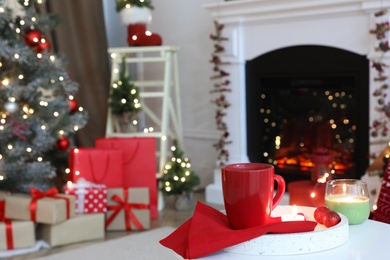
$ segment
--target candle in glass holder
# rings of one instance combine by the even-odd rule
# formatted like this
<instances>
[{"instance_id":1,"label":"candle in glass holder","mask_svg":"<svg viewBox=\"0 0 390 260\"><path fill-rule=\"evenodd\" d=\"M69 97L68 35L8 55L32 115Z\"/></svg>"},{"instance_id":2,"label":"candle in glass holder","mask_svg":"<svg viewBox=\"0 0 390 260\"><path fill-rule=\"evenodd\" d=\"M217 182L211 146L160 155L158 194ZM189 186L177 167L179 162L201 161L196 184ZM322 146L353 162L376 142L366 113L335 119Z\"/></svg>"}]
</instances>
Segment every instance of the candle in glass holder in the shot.
<instances>
[{"instance_id":1,"label":"candle in glass holder","mask_svg":"<svg viewBox=\"0 0 390 260\"><path fill-rule=\"evenodd\" d=\"M325 205L330 209L346 216L348 219L349 224L353 225L362 223L369 218L370 211L369 200L367 184L361 180L345 179L337 180L328 181L326 186L325 197Z\"/></svg>"}]
</instances>

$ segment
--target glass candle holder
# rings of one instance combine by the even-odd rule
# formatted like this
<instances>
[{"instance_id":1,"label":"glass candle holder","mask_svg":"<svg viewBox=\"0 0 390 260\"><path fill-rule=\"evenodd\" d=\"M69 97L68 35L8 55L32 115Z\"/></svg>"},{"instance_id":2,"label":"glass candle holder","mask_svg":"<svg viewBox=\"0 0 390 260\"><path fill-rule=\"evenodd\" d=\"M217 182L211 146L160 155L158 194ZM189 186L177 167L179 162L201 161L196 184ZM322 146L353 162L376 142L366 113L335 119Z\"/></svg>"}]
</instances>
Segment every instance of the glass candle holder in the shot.
<instances>
[{"instance_id":1,"label":"glass candle holder","mask_svg":"<svg viewBox=\"0 0 390 260\"><path fill-rule=\"evenodd\" d=\"M354 179L339 179L337 180L333 180L327 181L325 191L325 205L330 209L346 216L350 225L360 224L367 220L369 216L370 212L369 200L369 196L367 184L363 181Z\"/></svg>"}]
</instances>

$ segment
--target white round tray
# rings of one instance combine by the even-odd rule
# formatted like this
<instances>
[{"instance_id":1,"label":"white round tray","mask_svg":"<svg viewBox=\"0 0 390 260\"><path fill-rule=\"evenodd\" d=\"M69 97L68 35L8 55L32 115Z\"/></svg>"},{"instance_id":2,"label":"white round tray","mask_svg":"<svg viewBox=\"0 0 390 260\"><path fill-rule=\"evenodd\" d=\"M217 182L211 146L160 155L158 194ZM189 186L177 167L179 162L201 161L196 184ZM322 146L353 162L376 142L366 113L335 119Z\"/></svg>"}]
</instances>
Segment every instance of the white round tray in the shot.
<instances>
[{"instance_id":1,"label":"white round tray","mask_svg":"<svg viewBox=\"0 0 390 260\"><path fill-rule=\"evenodd\" d=\"M288 234L267 234L251 240L223 249L225 251L231 253L250 255L286 255L303 254L316 252L326 250L340 246L347 242L349 238L349 228L347 219L344 215L340 214L341 222L335 226L328 228L318 223L315 230L311 232L307 232ZM273 211L271 215L275 217L285 215L291 215L293 211L292 206L277 206ZM315 207L309 207L297 206L298 210L298 213L302 213L306 216L307 220L315 221L314 216Z\"/></svg>"}]
</instances>

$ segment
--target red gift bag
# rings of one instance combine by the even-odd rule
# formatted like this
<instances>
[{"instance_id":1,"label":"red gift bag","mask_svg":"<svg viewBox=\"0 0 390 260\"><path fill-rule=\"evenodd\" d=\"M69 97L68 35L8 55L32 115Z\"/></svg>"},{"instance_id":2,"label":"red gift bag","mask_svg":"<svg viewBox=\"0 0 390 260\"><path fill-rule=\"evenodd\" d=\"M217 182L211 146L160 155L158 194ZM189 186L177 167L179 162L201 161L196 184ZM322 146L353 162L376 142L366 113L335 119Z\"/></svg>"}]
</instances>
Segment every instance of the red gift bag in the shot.
<instances>
[{"instance_id":1,"label":"red gift bag","mask_svg":"<svg viewBox=\"0 0 390 260\"><path fill-rule=\"evenodd\" d=\"M116 149L123 151L123 188L136 187L148 187L149 189L151 209L151 218L155 220L158 216L157 201L157 180L156 175L157 171L156 152L156 142L155 138L143 137L130 137L126 138L116 137L110 138L99 138L95 140L95 145L97 148Z\"/></svg>"},{"instance_id":2,"label":"red gift bag","mask_svg":"<svg viewBox=\"0 0 390 260\"><path fill-rule=\"evenodd\" d=\"M80 148L75 148L70 152L69 165L70 172L68 176L70 181L77 182L81 178L96 184L104 184L110 188L117 188L123 186L123 154L121 151L112 149Z\"/></svg>"}]
</instances>

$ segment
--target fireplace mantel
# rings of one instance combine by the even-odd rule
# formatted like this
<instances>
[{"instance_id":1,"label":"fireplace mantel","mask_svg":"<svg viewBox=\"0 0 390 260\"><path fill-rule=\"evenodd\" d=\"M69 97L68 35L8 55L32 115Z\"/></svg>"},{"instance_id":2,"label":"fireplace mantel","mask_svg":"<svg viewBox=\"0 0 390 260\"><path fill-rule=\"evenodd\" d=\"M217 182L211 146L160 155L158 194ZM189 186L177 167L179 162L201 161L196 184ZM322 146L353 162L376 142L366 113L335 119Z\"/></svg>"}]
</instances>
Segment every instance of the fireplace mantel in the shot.
<instances>
[{"instance_id":1,"label":"fireplace mantel","mask_svg":"<svg viewBox=\"0 0 390 260\"><path fill-rule=\"evenodd\" d=\"M380 57L383 53L375 51L376 43L375 36L368 32L375 27L376 20L373 13L382 8L390 8L390 2L367 0L235 0L203 5L209 11L213 19L224 25L222 35L229 39L222 42L226 51L221 56L221 60L230 63L224 66L223 70L229 73L230 87L232 91L225 96L231 105L226 112L225 121L229 130L231 143L227 146L230 156L228 163L245 162L249 161L247 156L246 123L245 62L271 51L287 47L303 45L313 45L333 47L348 51L365 56L369 59ZM214 173L214 183L208 186L206 190L206 200L212 203L222 203L222 198L220 176L220 172L217 168ZM375 101L370 102L369 118L376 118ZM373 76L370 76L370 95L374 90L374 83ZM375 70L367 67L371 75L375 75ZM384 59L389 59L387 52Z\"/></svg>"},{"instance_id":2,"label":"fireplace mantel","mask_svg":"<svg viewBox=\"0 0 390 260\"><path fill-rule=\"evenodd\" d=\"M222 23L233 23L242 22L246 23L255 22L271 22L280 20L297 19L303 19L308 17L331 16L343 16L365 12L371 13L376 10L381 6L381 1L347 0L318 0L314 1L310 0L237 0L235 1L230 1L204 5L204 8L208 9L211 13L212 17L216 18Z\"/></svg>"}]
</instances>

